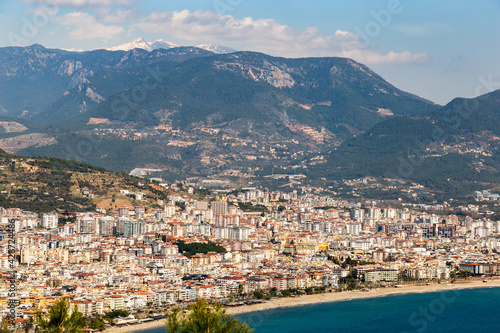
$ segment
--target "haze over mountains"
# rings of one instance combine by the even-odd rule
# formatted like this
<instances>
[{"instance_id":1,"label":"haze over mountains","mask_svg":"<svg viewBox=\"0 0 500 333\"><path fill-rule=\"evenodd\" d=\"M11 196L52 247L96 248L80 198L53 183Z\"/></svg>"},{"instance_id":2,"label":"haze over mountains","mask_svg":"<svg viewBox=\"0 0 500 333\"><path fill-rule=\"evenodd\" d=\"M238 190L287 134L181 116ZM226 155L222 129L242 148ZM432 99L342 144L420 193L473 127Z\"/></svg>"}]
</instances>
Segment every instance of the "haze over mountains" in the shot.
<instances>
[{"instance_id":1,"label":"haze over mountains","mask_svg":"<svg viewBox=\"0 0 500 333\"><path fill-rule=\"evenodd\" d=\"M498 93L483 96L467 119L456 126L457 108L463 100L458 99L443 107L396 88L365 66L347 58L316 58L286 59L253 52L238 52L214 46L180 47L162 39L151 43L140 39L108 50L73 52L45 48L40 45L0 48L0 113L6 117L0 146L12 152L74 158L113 169L128 172L135 167L153 167L163 170L163 177L222 175L229 170L262 175L266 167L301 168L312 179L335 179L371 176L409 179L425 183L427 179L467 178L468 182L496 182L498 172L497 157ZM402 160L419 157L419 164L404 166L412 171L402 172ZM86 140L92 142L84 154L77 146Z\"/></svg>"}]
</instances>

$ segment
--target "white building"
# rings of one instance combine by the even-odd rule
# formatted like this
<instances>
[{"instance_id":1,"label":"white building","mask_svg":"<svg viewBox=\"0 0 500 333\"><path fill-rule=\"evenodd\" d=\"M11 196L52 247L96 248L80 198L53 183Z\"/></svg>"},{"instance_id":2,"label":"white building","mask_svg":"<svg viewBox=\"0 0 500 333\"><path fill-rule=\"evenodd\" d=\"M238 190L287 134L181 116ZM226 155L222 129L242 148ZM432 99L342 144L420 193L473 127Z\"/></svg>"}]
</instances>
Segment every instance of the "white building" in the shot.
<instances>
[{"instance_id":1,"label":"white building","mask_svg":"<svg viewBox=\"0 0 500 333\"><path fill-rule=\"evenodd\" d=\"M474 232L477 236L482 237L487 237L489 234L489 228L482 226L480 227L478 227L474 228Z\"/></svg>"},{"instance_id":2,"label":"white building","mask_svg":"<svg viewBox=\"0 0 500 333\"><path fill-rule=\"evenodd\" d=\"M40 219L41 217L41 225L43 228L50 229L54 229L58 227L58 214L56 213L42 213Z\"/></svg>"},{"instance_id":3,"label":"white building","mask_svg":"<svg viewBox=\"0 0 500 333\"><path fill-rule=\"evenodd\" d=\"M359 235L360 231L361 233L362 225L359 223L349 223L347 224L346 225L346 233L352 235Z\"/></svg>"}]
</instances>

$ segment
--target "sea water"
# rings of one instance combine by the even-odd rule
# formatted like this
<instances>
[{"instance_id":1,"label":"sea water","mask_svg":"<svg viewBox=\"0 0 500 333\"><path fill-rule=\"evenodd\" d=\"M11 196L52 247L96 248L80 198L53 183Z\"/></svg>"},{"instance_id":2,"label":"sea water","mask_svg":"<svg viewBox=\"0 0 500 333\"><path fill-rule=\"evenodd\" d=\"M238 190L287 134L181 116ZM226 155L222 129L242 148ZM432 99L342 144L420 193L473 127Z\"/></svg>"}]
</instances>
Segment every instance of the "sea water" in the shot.
<instances>
[{"instance_id":1,"label":"sea water","mask_svg":"<svg viewBox=\"0 0 500 333\"><path fill-rule=\"evenodd\" d=\"M500 332L500 288L482 288L447 291L432 293L410 294L309 305L261 311L238 315L240 319L247 322L258 333L274 333L343 332L347 333L358 332L406 332L410 333L437 332ZM138 331L142 333L165 333L165 326L153 329Z\"/></svg>"}]
</instances>

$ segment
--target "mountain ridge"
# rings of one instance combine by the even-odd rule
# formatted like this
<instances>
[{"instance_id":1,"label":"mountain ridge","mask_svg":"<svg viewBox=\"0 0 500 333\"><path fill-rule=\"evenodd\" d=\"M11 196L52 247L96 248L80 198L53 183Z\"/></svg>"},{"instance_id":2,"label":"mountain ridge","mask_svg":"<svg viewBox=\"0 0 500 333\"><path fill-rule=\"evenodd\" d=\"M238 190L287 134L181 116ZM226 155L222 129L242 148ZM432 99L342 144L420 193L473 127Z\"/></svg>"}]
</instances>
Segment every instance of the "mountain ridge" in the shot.
<instances>
[{"instance_id":1,"label":"mountain ridge","mask_svg":"<svg viewBox=\"0 0 500 333\"><path fill-rule=\"evenodd\" d=\"M148 119L158 126L161 121L154 122L156 112L162 110L171 110L172 114L169 118L173 126L184 126L191 122L198 122L217 113L221 123L234 120L239 117L254 119L255 113L250 112L238 113L237 110L248 109L251 104L253 109L259 111L259 101L248 99L264 93L257 99L270 98L274 101L265 108L273 108L273 123L279 122L286 126L293 125L296 121L309 123L313 121L307 114L312 112L320 115L315 125L325 127L330 130L342 123L362 131L367 129L377 122L386 117L419 113L427 111L428 103L421 99L397 89L367 67L345 58L317 58L289 59L269 56L261 53L247 51L188 60L162 74L163 82L153 91L148 92L147 98L129 112L125 120L122 114L118 118L110 114L111 106L128 94L127 90L98 105L95 110L90 110L90 117L106 118L112 120L133 121L131 115L140 110L149 113ZM203 106L197 101L192 100L186 90L203 99ZM232 109L226 109L232 103ZM212 122L207 119L204 124ZM182 105L179 110L176 104Z\"/></svg>"},{"instance_id":2,"label":"mountain ridge","mask_svg":"<svg viewBox=\"0 0 500 333\"><path fill-rule=\"evenodd\" d=\"M138 38L138 39L117 46L105 48L103 49L110 51L130 51L137 48L139 49L143 49L147 51L152 51L156 49L162 49L160 48L166 49L175 48L180 46L164 39L159 39L154 41L150 43L143 38Z\"/></svg>"},{"instance_id":3,"label":"mountain ridge","mask_svg":"<svg viewBox=\"0 0 500 333\"><path fill-rule=\"evenodd\" d=\"M49 124L43 130L45 143L21 149L20 154L34 154L73 158L111 169L128 172L132 169L141 167L161 169L165 177L174 180L193 175L218 174L228 168L251 168L253 173L264 167L275 164L286 166L327 153L346 140L369 130L372 126L389 118L423 114L435 105L396 88L365 66L347 58L312 58L290 59L246 51L242 52L195 57L176 63L160 61L153 64L155 78L141 78L137 73L145 74L144 67L107 69L88 78L93 92L105 99L87 109ZM85 90L76 91L65 98L75 100L62 102L53 112L65 112L78 106L78 101L90 102ZM110 85L119 87L127 82L134 83L115 94L105 87ZM90 142L91 150L81 153L81 142ZM144 50L135 49L137 56L151 54ZM10 147L18 147L12 138L9 142Z\"/></svg>"},{"instance_id":4,"label":"mountain ridge","mask_svg":"<svg viewBox=\"0 0 500 333\"><path fill-rule=\"evenodd\" d=\"M127 172L135 168L151 168L161 170L158 176L173 180L204 176L225 177L226 173L240 173L261 177L268 168L301 169L312 182L367 177L398 178L436 189L460 189L460 179L470 187L495 184L500 169L498 115L500 96L497 91L475 99L455 99L444 107L396 88L368 67L351 59L334 57L298 58L291 59L247 51L219 54L194 47L182 47L149 51L136 48L130 51L113 51L99 50L80 53L47 49L39 44L28 48L0 49L0 59L10 52L17 70L13 76L5 62L0 65L0 86L29 77L31 84L40 80L55 83L48 88L65 92L43 110L22 115L33 120L43 119L47 122L41 126L29 126L22 134L11 131L24 129L7 118L8 129L0 129L0 144L23 155L43 155L73 158L111 169ZM81 149L86 141L92 149ZM34 59L30 64L21 60Z\"/></svg>"},{"instance_id":5,"label":"mountain ridge","mask_svg":"<svg viewBox=\"0 0 500 333\"><path fill-rule=\"evenodd\" d=\"M170 60L174 62L179 62L194 56L208 56L214 53L192 47L182 47L166 50L160 49L149 52L141 49L136 49L129 51L115 51L99 50L79 52L71 52L58 49L48 49L38 44L27 47L10 47L0 48L0 114L10 116L30 118L39 113L62 97L68 91L88 82L88 79L101 70L107 68L124 68L152 64L162 60Z\"/></svg>"},{"instance_id":6,"label":"mountain ridge","mask_svg":"<svg viewBox=\"0 0 500 333\"><path fill-rule=\"evenodd\" d=\"M104 48L103 49L110 51L130 51L134 49L143 49L150 52L151 51L159 49L168 49L181 47L181 46L165 39L159 39L152 42L148 42L142 37L129 42L117 46ZM200 44L198 45L192 47L194 47L206 50L212 52L216 54L223 54L236 52L236 50L228 47L211 44Z\"/></svg>"},{"instance_id":7,"label":"mountain ridge","mask_svg":"<svg viewBox=\"0 0 500 333\"><path fill-rule=\"evenodd\" d=\"M413 117L402 117L389 119L376 125L366 132L341 144L329 157L326 164L310 172L317 177L327 177L331 179L351 179L359 177L378 177L400 179L416 182L434 190L445 190L451 195L462 196L473 190L488 188L500 183L500 131L498 127L500 116L497 111L500 107L500 89L475 98L457 98L437 110Z\"/></svg>"}]
</instances>

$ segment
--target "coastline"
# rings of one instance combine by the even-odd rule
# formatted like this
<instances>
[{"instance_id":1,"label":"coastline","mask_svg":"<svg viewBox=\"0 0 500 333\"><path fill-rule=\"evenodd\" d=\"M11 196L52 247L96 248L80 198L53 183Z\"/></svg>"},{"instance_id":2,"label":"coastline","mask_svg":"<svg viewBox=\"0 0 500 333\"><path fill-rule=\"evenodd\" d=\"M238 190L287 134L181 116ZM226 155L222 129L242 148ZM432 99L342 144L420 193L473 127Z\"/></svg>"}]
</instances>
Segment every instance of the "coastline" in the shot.
<instances>
[{"instance_id":1,"label":"coastline","mask_svg":"<svg viewBox=\"0 0 500 333\"><path fill-rule=\"evenodd\" d=\"M139 324L120 326L122 327L110 327L105 330L101 332L105 333L130 333L143 330L152 329L160 327L165 327L164 320L166 319L162 319L158 320L150 321L148 322Z\"/></svg>"},{"instance_id":2,"label":"coastline","mask_svg":"<svg viewBox=\"0 0 500 333\"><path fill-rule=\"evenodd\" d=\"M432 293L450 290L454 290L478 288L500 288L500 280L488 280L487 284L481 281L427 285L404 285L399 288L386 288L372 289L368 291L351 291L339 292L311 295L306 295L294 298L286 298L259 304L242 306L235 308L228 308L226 313L234 315L251 312L263 311L273 309L308 305L332 302L381 297L415 293Z\"/></svg>"},{"instance_id":3,"label":"coastline","mask_svg":"<svg viewBox=\"0 0 500 333\"><path fill-rule=\"evenodd\" d=\"M478 288L500 288L500 280L488 280L487 284L481 281L453 283L425 285L404 285L399 288L386 288L374 289L367 291L351 291L339 292L311 295L305 295L293 298L285 298L274 301L268 301L264 303L249 305L233 308L226 308L227 314L236 315L245 313L262 311L280 308L293 307L316 304L332 302L381 297L415 293L432 293L450 290L454 290ZM114 327L106 329L103 333L122 333L133 332L161 327L164 326L164 319L135 325L120 327Z\"/></svg>"}]
</instances>

